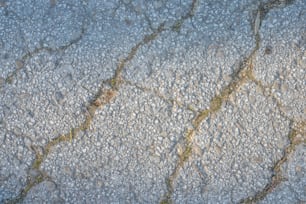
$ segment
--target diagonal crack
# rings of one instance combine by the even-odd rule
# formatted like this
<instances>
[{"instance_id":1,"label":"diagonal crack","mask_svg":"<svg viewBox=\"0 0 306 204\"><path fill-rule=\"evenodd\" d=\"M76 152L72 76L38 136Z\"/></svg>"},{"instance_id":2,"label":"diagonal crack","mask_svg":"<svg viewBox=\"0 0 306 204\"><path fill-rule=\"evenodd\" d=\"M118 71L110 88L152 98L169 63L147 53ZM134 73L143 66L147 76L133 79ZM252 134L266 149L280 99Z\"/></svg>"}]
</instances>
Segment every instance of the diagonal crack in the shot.
<instances>
[{"instance_id":1,"label":"diagonal crack","mask_svg":"<svg viewBox=\"0 0 306 204\"><path fill-rule=\"evenodd\" d=\"M81 27L80 32L78 35L78 36L71 40L67 43L55 48L50 47L46 46L42 46L34 49L33 51L29 51L23 55L20 59L16 60L16 69L10 73L8 75L5 79L5 83L10 84L12 84L18 73L24 68L24 64L26 60L27 60L35 55L45 51L50 53L53 52L65 51L66 50L73 45L76 44L82 40L88 28L88 24L87 19L84 19L84 20Z\"/></svg>"},{"instance_id":2,"label":"diagonal crack","mask_svg":"<svg viewBox=\"0 0 306 204\"><path fill-rule=\"evenodd\" d=\"M185 109L186 110L193 112L193 114L197 114L198 112L199 111L195 110L193 106L189 104L184 104L180 101L172 97L166 95L162 93L156 89L143 86L125 79L124 78L123 84L124 82L127 86L128 85L132 86L144 92L146 92L150 93L173 106L176 105L177 105L180 107Z\"/></svg>"},{"instance_id":3,"label":"diagonal crack","mask_svg":"<svg viewBox=\"0 0 306 204\"><path fill-rule=\"evenodd\" d=\"M303 143L306 144L306 135L305 131L306 127L306 121L302 122L296 122L292 120L290 122L290 130L288 134L289 141L289 145L285 148L283 155L274 165L272 168L273 174L271 178L269 183L260 191L258 192L254 195L244 199L240 200L239 203L245 203L247 204L252 203L256 203L261 200L262 200L278 186L284 179L282 175L281 166L287 161L290 154L295 151L295 147L298 145Z\"/></svg>"},{"instance_id":4,"label":"diagonal crack","mask_svg":"<svg viewBox=\"0 0 306 204\"><path fill-rule=\"evenodd\" d=\"M31 147L35 152L35 158L29 170L34 170L38 172L36 176L28 180L26 185L16 197L5 201L5 202L10 204L22 202L25 197L30 190L35 186L49 178L40 168L42 164L49 154L54 146L58 145L59 143L64 142L71 141L76 138L79 133L88 130L93 120L97 110L105 106L115 99L121 86L123 85L122 73L127 63L133 59L139 49L143 46L149 43L158 37L160 33L166 30L165 23L161 23L156 30L155 30L150 34L144 36L144 38L133 47L131 49L127 56L119 61L113 77L105 81L111 86L105 88L105 83L104 81L93 99L89 103L87 107L88 112L87 113L84 121L79 126L71 128L70 131L55 138L51 140L41 149L37 147ZM191 7L187 14L180 18L180 20L185 20L193 16L195 8L197 1L193 0ZM80 36L66 45L64 45L56 49L66 49L74 43L75 43L82 39L85 29ZM47 50L48 52L50 48L41 48L37 49L35 53L30 53L24 56L25 59L42 50ZM10 75L15 77L16 73L15 72Z\"/></svg>"},{"instance_id":5,"label":"diagonal crack","mask_svg":"<svg viewBox=\"0 0 306 204\"><path fill-rule=\"evenodd\" d=\"M36 154L30 170L35 170L39 173L33 178L28 180L27 184L22 190L19 195L12 199L5 201L5 203L16 203L20 202L24 199L31 188L48 179L48 177L40 168L42 163L51 151L53 147L62 142L66 142L75 139L80 132L88 130L95 115L97 110L112 102L116 97L121 87L124 83L122 73L127 63L133 59L140 48L156 39L162 32L168 29L175 31L179 30L186 19L190 18L194 15L198 1L192 0L191 9L183 16L174 22L169 28L165 28L165 23L161 23L151 34L147 35L131 49L128 55L119 61L113 77L106 81L110 86L106 88L103 82L101 86L93 99L87 107L88 112L84 121L78 126L73 128L68 132L49 141L40 151L39 148L32 147ZM256 41L255 47L249 56L245 57L241 62L239 68L233 73L231 82L217 95L211 100L209 108L196 113L196 115L192 121L193 127L186 131L183 141L183 150L178 154L179 158L174 170L166 180L167 192L162 198L161 203L173 203L171 198L175 187L174 183L178 176L180 170L190 158L193 152L193 139L203 121L210 115L219 111L222 105L228 98L235 91L248 80L253 81L259 86L262 86L258 80L256 80L253 74L253 67L252 60L260 46L260 36L258 32L260 28L263 19L270 9L283 4L281 0L273 0L259 6L256 16L253 23L253 30ZM241 200L242 203L254 202L262 199L276 187L282 180L280 168L283 163L287 161L288 156L294 149L297 144L305 143L305 134L302 130L306 128L306 122L298 122L291 120L291 126L288 136L290 143L286 148L283 156L273 167L274 174L265 188L254 196ZM81 30L81 35L67 44L55 49L46 47L38 48L32 52L27 54L22 57L23 61L35 54L41 51L53 51L64 50L81 40L86 30L85 28ZM8 84L22 68L19 68L9 75L6 81ZM294 1L289 0L284 2L286 6ZM302 134L302 139L298 136ZM167 97L164 99L170 101ZM162 98L165 96L159 96Z\"/></svg>"},{"instance_id":6,"label":"diagonal crack","mask_svg":"<svg viewBox=\"0 0 306 204\"><path fill-rule=\"evenodd\" d=\"M180 169L182 169L186 163L192 155L193 151L193 139L199 128L202 122L210 115L215 113L221 109L222 103L226 101L232 93L236 91L241 85L248 81L254 81L257 86L263 87L261 83L256 79L253 73L253 65L252 61L257 51L259 50L261 41L259 31L262 21L268 12L272 9L276 7L281 5L286 6L294 2L294 0L287 0L283 1L279 0L273 0L263 4L260 4L257 10L256 15L253 20L252 25L255 41L255 46L250 55L242 59L239 68L233 72L231 82L222 90L220 94L215 96L211 101L208 109L205 109L199 112L194 118L192 122L193 128L187 130L185 134L183 144L182 143L183 149L178 154L179 158L175 167L173 171L166 180L167 191L161 199L161 204L173 203L172 198L171 198L175 188L175 181L179 175ZM279 169L280 165L285 162L289 153L294 147L293 143L291 138L296 138L297 133L297 129L292 129L288 136L290 140L290 145L286 148L284 156L276 163L274 169ZM276 176L267 186L263 192L265 192L279 183L279 176ZM180 28L179 21L172 27L175 31L177 28ZM258 197L262 198L267 194L259 192ZM248 198L244 200L248 201Z\"/></svg>"},{"instance_id":7,"label":"diagonal crack","mask_svg":"<svg viewBox=\"0 0 306 204\"><path fill-rule=\"evenodd\" d=\"M249 79L252 81L264 92L262 93L268 92L266 97L271 97L276 103L278 109L282 117L283 117L290 121L289 131L287 136L289 140L289 143L283 152L283 156L277 161L272 168L273 173L268 184L261 190L255 193L254 195L240 200L239 203L256 203L262 200L278 186L284 179L282 174L281 167L288 159L288 158L295 150L296 146L303 143L306 144L306 121L301 121L295 120L289 117L282 109L282 103L278 100L276 96L271 93L271 86L268 85L266 86L259 80L253 76ZM281 5L286 6L292 4L295 0L280 1L274 0L262 5L260 5L259 8L260 15L256 15L261 19L259 23L255 20L254 24L254 28L259 25L260 26L262 20L266 15L269 11L269 10Z\"/></svg>"}]
</instances>

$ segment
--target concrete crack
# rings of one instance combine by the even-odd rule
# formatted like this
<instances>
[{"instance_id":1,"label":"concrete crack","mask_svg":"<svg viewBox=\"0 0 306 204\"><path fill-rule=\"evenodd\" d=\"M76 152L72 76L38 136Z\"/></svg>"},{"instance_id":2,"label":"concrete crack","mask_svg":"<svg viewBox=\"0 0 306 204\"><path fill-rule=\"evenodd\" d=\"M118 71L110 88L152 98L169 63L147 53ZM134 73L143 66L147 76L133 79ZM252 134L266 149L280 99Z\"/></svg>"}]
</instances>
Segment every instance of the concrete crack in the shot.
<instances>
[{"instance_id":1,"label":"concrete crack","mask_svg":"<svg viewBox=\"0 0 306 204\"><path fill-rule=\"evenodd\" d=\"M82 24L82 26L80 32L77 37L71 40L67 43L58 47L54 48L46 46L42 46L34 49L33 51L29 51L20 58L21 59L16 60L16 69L12 72L8 74L8 75L5 79L5 83L8 84L12 84L17 75L24 67L25 61L27 60L35 55L45 51L50 53L55 52L64 51L66 50L73 45L81 41L82 39L86 33L88 27L87 23L88 25L87 19L85 19Z\"/></svg>"},{"instance_id":2,"label":"concrete crack","mask_svg":"<svg viewBox=\"0 0 306 204\"><path fill-rule=\"evenodd\" d=\"M39 147L32 147L35 152L35 158L29 170L33 170L39 173L32 179L28 180L27 184L16 197L5 201L5 203L18 203L23 201L29 191L35 186L44 181L49 177L44 174L40 168L43 162L51 151L53 147L57 145L62 142L71 141L76 138L78 134L82 131L83 132L89 129L96 112L98 109L103 107L108 104L115 99L122 84L123 84L122 73L127 63L133 59L139 49L144 45L149 43L158 37L161 32L167 30L165 27L165 23L161 23L156 30L154 30L151 34L145 35L143 39L134 46L131 49L127 56L119 61L113 77L105 81L110 85L106 88L104 82L96 94L87 107L87 113L84 121L79 126L71 128L70 131L55 138L51 140L43 147L41 147L41 151ZM60 47L54 50L61 50L66 49L73 44L81 40L86 30L87 29L83 28L80 36L74 40L67 44ZM35 52L27 53L22 59L24 60L39 52L43 50L54 51L52 48L43 47L35 50ZM192 16L194 12L197 0L193 0L192 5L190 10L187 14L180 18L184 20ZM21 68L15 71L8 77L8 81L11 81L12 79L17 73Z\"/></svg>"},{"instance_id":3,"label":"concrete crack","mask_svg":"<svg viewBox=\"0 0 306 204\"><path fill-rule=\"evenodd\" d=\"M257 85L259 84L255 77L253 73L253 59L260 46L261 38L260 40L259 30L261 26L262 21L266 15L271 9L281 5L288 5L294 2L291 0L282 1L280 0L273 0L264 4L260 4L258 8L252 24L253 31L255 40L255 47L250 54L250 55L241 60L239 68L233 72L231 82L222 90L220 94L215 96L211 101L208 109L203 110L198 113L194 118L192 122L193 128L186 131L184 138L183 147L178 153L179 158L177 162L176 166L173 171L166 180L167 190L166 194L161 198L161 204L173 203L172 198L171 198L175 188L175 181L179 175L180 170L189 159L192 155L193 151L193 139L199 128L202 122L210 115L215 113L221 109L222 103L226 101L232 93L238 89L241 85L248 81L254 81ZM174 25L173 24L172 30L177 31L181 26L178 19ZM275 165L278 168L284 161L288 154L284 154L286 155ZM289 136L295 138L297 129L293 129ZM277 183L278 179L267 186L273 185ZM292 148L290 145L288 150Z\"/></svg>"},{"instance_id":4,"label":"concrete crack","mask_svg":"<svg viewBox=\"0 0 306 204\"><path fill-rule=\"evenodd\" d=\"M144 92L146 92L150 93L159 98L172 105L178 105L179 107L189 111L193 112L193 114L198 114L198 111L193 108L192 105L186 104L184 104L180 101L176 99L166 95L155 89L149 88L150 87L145 87L133 82L129 81L125 79L124 79L123 83L124 83L128 85L133 86L140 90Z\"/></svg>"},{"instance_id":5,"label":"concrete crack","mask_svg":"<svg viewBox=\"0 0 306 204\"><path fill-rule=\"evenodd\" d=\"M32 188L44 181L50 179L46 173L41 170L41 165L55 146L62 142L68 142L74 140L80 132L88 131L95 116L97 110L104 107L112 102L117 96L122 85L129 84L135 86L140 89L151 92L162 99L170 103L179 103L174 99L168 97L154 90L139 86L123 79L122 73L126 66L135 56L138 50L143 46L148 44L156 39L165 30L179 31L184 21L193 17L197 8L198 0L192 0L191 6L188 12L175 21L170 27L166 28L165 23L161 23L152 33L144 36L143 39L133 46L127 56L119 60L115 71L113 77L103 82L101 86L87 107L87 112L84 120L79 126L71 128L69 132L58 136L49 141L44 147L32 147L35 154L35 158L28 172L32 170L38 173L28 180L26 185L16 197L5 201L5 203L17 203L22 202ZM255 40L255 46L251 53L242 59L239 68L233 72L231 82L221 90L220 94L214 96L210 102L209 108L197 112L188 106L186 108L194 113L195 117L192 120L193 127L186 130L185 134L182 141L181 147L178 151L178 160L173 171L166 180L167 192L161 198L160 204L172 203L172 198L175 188L175 182L179 175L180 171L191 157L194 151L194 147L193 140L199 129L202 122L208 118L208 116L217 113L221 108L223 103L228 99L230 95L236 91L247 81L252 81L261 88L265 88L260 81L256 79L253 73L253 58L260 46L260 37L259 32L262 21L269 11L277 6L284 5L289 5L294 0L273 0L259 6L252 24ZM288 136L290 143L285 149L282 158L276 162L272 170L274 173L270 181L263 190L250 197L241 200L240 203L252 203L261 200L282 182L281 166L287 161L288 157L294 150L297 144L306 143L305 135L306 121L299 122L290 119L290 129ZM72 45L77 43L82 39L86 32L87 27L83 25L79 36L68 43L57 48L45 47L38 48L31 52L26 53L18 62L16 70L9 74L5 81L11 84L18 73L23 67L23 63L32 56L40 52L45 51L49 52L64 51ZM280 101L277 105L280 106Z\"/></svg>"},{"instance_id":6,"label":"concrete crack","mask_svg":"<svg viewBox=\"0 0 306 204\"><path fill-rule=\"evenodd\" d=\"M193 17L196 11L197 7L199 3L199 0L193 0L190 8L188 12L180 18L178 19L170 26L172 31L174 31L178 32L181 28L182 24L183 26L184 21Z\"/></svg>"},{"instance_id":7,"label":"concrete crack","mask_svg":"<svg viewBox=\"0 0 306 204\"><path fill-rule=\"evenodd\" d=\"M272 168L273 174L271 178L269 183L260 191L258 192L254 195L247 198L241 200L239 203L244 203L248 204L252 203L256 203L261 200L262 200L278 186L284 179L282 174L281 167L288 159L289 155L293 153L295 151L295 147L298 145L303 143L306 144L306 121L302 122L294 122L292 119L290 122L290 129L288 135L289 140L289 144L285 149L283 155L280 160L278 160Z\"/></svg>"}]
</instances>

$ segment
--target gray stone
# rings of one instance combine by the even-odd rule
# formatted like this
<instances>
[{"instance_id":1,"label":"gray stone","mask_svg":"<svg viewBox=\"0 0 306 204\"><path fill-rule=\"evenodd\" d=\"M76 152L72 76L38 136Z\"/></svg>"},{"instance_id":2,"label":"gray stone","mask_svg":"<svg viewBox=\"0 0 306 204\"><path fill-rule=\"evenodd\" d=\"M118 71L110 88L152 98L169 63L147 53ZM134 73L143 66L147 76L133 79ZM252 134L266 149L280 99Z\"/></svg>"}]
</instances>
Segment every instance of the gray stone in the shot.
<instances>
[{"instance_id":1,"label":"gray stone","mask_svg":"<svg viewBox=\"0 0 306 204\"><path fill-rule=\"evenodd\" d=\"M235 203L260 194L273 175L272 168L283 156L287 146L293 143L292 150L283 161L279 172L286 178L258 203L301 203L306 201L305 184L305 144L294 145L305 137L305 92L306 41L305 28L305 0L286 1L254 0L196 1L159 0L153 1L131 0L63 0L38 1L26 0L0 1L0 204L22 195L20 203L158 203L167 197L175 203ZM109 89L109 97L117 95L105 104L96 99L102 88ZM91 104L100 105L83 132L85 118L97 108ZM193 121L202 117L198 125ZM187 134L194 128L193 135Z\"/></svg>"}]
</instances>

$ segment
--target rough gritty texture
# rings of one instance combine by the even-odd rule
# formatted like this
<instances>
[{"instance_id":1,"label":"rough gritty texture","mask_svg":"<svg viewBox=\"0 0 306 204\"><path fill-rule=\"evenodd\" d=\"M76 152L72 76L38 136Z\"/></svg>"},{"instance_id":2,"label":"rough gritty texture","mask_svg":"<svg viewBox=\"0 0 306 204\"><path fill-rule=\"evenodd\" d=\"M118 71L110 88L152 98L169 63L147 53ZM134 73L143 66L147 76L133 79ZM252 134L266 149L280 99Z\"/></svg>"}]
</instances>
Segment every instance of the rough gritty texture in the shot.
<instances>
[{"instance_id":1,"label":"rough gritty texture","mask_svg":"<svg viewBox=\"0 0 306 204\"><path fill-rule=\"evenodd\" d=\"M288 161L282 168L283 176L285 180L276 190L265 198L262 203L303 203L306 199L305 189L306 177L305 173L306 171L306 163L305 159L306 153L306 148L304 144L297 146L295 153L290 156Z\"/></svg>"},{"instance_id":2,"label":"rough gritty texture","mask_svg":"<svg viewBox=\"0 0 306 204\"><path fill-rule=\"evenodd\" d=\"M90 131L71 143L60 145L54 150L46 160L42 167L54 180L58 185L58 187L65 190L69 197L81 191L83 201L76 198L70 202L74 202L78 201L83 202L87 201L98 202L100 199L105 202L115 202L136 201L141 203L145 202L154 203L158 202L159 197L165 190L165 178L174 164L177 156L174 146L184 131L185 127L192 115L190 111L179 109L173 111L169 103L149 93L144 92L134 87L127 87L120 92L116 101L108 107L99 112L95 121L92 125ZM70 185L78 184L78 188L71 188ZM65 195L60 196L68 202ZM92 191L93 187L97 190Z\"/></svg>"},{"instance_id":3,"label":"rough gritty texture","mask_svg":"<svg viewBox=\"0 0 306 204\"><path fill-rule=\"evenodd\" d=\"M232 96L230 101L222 106L219 112L209 117L202 124L194 140L195 152L193 157L183 170L177 185L177 192L175 192L175 200L182 203L191 203L198 202L202 203L219 202L237 203L241 199L255 193L259 187L259 189L264 187L271 175L269 168L282 156L282 151L288 143L286 136L288 129L289 122L280 115L279 111L274 113L270 110L276 108L276 104L272 102L269 98L264 97L261 93L256 91L256 86L253 84L247 84ZM256 107L262 107L256 111Z\"/></svg>"},{"instance_id":4,"label":"rough gritty texture","mask_svg":"<svg viewBox=\"0 0 306 204\"><path fill-rule=\"evenodd\" d=\"M187 1L166 0L146 1L117 0L111 1L77 0L22 1L0 0L0 199L0 203L219 203L306 203L305 174L306 110L306 72L306 0L218 1L191 0Z\"/></svg>"},{"instance_id":5,"label":"rough gritty texture","mask_svg":"<svg viewBox=\"0 0 306 204\"><path fill-rule=\"evenodd\" d=\"M282 110L289 116L298 120L306 120L306 93L305 91L306 79L306 24L305 1L297 1L297 3L284 9L273 10L267 14L266 18L262 23L262 27L259 34L262 36L262 45L256 57L255 68L255 74L257 78L263 82L263 83L272 87L272 92L281 103L282 105ZM290 15L290 18L285 17Z\"/></svg>"}]
</instances>

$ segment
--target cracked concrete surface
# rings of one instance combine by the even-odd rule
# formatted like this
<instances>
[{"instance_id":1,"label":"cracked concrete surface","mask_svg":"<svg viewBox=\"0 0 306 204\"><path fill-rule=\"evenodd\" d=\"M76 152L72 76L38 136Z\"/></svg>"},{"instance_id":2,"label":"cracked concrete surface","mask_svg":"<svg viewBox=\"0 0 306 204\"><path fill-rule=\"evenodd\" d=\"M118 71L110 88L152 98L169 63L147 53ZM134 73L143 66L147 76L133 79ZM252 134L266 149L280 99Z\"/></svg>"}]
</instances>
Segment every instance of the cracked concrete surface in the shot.
<instances>
[{"instance_id":1,"label":"cracked concrete surface","mask_svg":"<svg viewBox=\"0 0 306 204\"><path fill-rule=\"evenodd\" d=\"M0 203L301 203L306 202L305 175L306 109L306 46L306 0L218 1L191 0L187 1L132 1L128 0L106 1L83 0L67 1L52 0L41 2L0 0L0 102L0 138L1 142L0 161Z\"/></svg>"}]
</instances>

